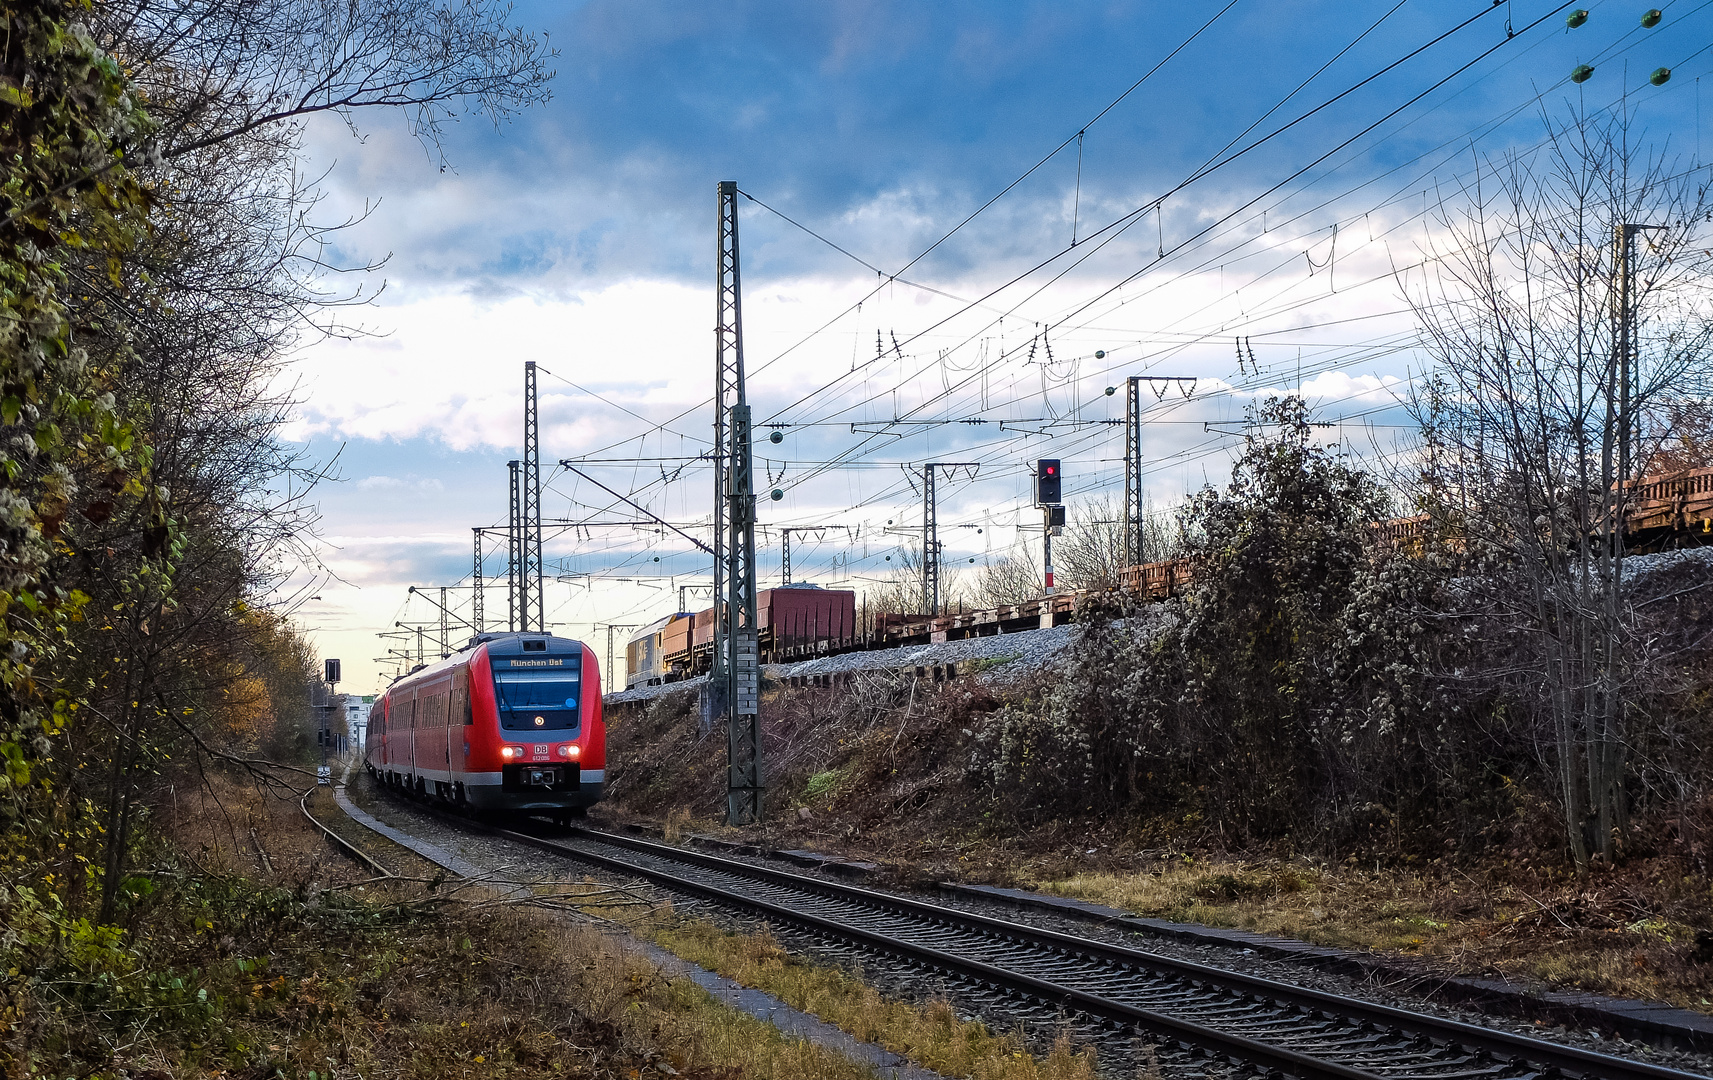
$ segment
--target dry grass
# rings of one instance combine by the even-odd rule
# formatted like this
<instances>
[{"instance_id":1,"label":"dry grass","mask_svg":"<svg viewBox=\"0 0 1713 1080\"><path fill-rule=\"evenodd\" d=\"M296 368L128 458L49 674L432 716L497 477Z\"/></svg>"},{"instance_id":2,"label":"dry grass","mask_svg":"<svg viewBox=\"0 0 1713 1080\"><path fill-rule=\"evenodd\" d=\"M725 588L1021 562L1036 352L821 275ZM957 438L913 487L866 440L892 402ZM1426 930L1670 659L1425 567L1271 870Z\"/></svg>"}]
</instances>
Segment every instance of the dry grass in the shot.
<instances>
[{"instance_id":1,"label":"dry grass","mask_svg":"<svg viewBox=\"0 0 1713 1080\"><path fill-rule=\"evenodd\" d=\"M860 1039L878 1044L944 1075L987 1080L1095 1080L1096 1060L1093 1049L1075 1050L1063 1034L1044 1058L1030 1054L1017 1034L994 1034L982 1023L959 1020L951 1004L941 998L922 1005L886 998L871 986L835 967L813 964L788 954L768 933L740 934L723 931L702 920L680 920L654 929L651 935L658 943L683 958L743 984L770 992L795 1008L817 1016Z\"/></svg>"},{"instance_id":2,"label":"dry grass","mask_svg":"<svg viewBox=\"0 0 1713 1080\"><path fill-rule=\"evenodd\" d=\"M1428 871L1310 866L1278 860L1193 860L1178 856L1151 873L1089 872L1037 883L1042 891L1119 908L1141 916L1247 930L1333 946L1424 957L1463 975L1503 975L1549 986L1660 1000L1704 1012L1713 1011L1713 969L1698 942L1693 913L1705 903L1694 881L1639 860L1622 872L1579 879L1569 874L1497 868L1481 876L1437 866Z\"/></svg>"},{"instance_id":3,"label":"dry grass","mask_svg":"<svg viewBox=\"0 0 1713 1080\"><path fill-rule=\"evenodd\" d=\"M607 931L545 912L450 902L419 884L378 882L331 850L301 817L295 799L273 798L251 784L214 777L205 790L160 808L155 819L169 835L160 850L154 892L127 912L128 932L119 949L89 959L68 951L43 955L38 976L0 1011L0 1075L205 1080L462 1080L548 1076L625 1079L676 1074L698 1080L750 1078L862 1080L873 1070L723 1005L686 979L667 979ZM421 868L406 851L364 832L363 846L392 868L408 874ZM315 796L330 825L341 820L324 791Z\"/></svg>"},{"instance_id":4,"label":"dry grass","mask_svg":"<svg viewBox=\"0 0 1713 1080\"><path fill-rule=\"evenodd\" d=\"M1441 897L1424 894L1425 881L1416 875L1332 871L1277 862L1199 861L1180 857L1166 863L1158 873L1085 873L1040 884L1041 891L1103 904L1149 917L1274 934L1328 945L1377 950L1418 951L1446 933L1449 924L1436 915Z\"/></svg>"},{"instance_id":5,"label":"dry grass","mask_svg":"<svg viewBox=\"0 0 1713 1080\"><path fill-rule=\"evenodd\" d=\"M630 710L612 728L616 780L600 813L610 820L668 820L672 836L699 830L780 849L807 848L883 864L896 885L945 880L1040 888L1160 918L1251 930L1333 946L1404 954L1445 973L1504 977L1546 986L1660 1000L1713 1012L1713 882L1699 856L1675 841L1672 822L1638 823L1637 851L1618 867L1577 877L1549 853L1556 830L1538 844L1524 827L1511 848L1433 858L1404 852L1340 864L1224 853L1219 840L1186 819L1067 818L1018 824L969 783L971 737L998 702L968 680L916 685L877 676L847 688L779 691L763 702L772 810L762 825L742 830L723 829L724 759L706 753L685 695Z\"/></svg>"}]
</instances>

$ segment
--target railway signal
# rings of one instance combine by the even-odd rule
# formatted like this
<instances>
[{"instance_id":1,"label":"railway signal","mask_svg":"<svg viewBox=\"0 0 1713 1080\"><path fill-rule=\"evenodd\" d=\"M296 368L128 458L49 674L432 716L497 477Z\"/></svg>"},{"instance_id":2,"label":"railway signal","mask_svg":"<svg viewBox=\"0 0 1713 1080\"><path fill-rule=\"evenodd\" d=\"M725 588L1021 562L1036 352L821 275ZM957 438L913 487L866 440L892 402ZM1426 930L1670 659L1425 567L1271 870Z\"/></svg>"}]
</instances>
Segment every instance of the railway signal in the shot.
<instances>
[{"instance_id":1,"label":"railway signal","mask_svg":"<svg viewBox=\"0 0 1713 1080\"><path fill-rule=\"evenodd\" d=\"M1061 463L1059 459L1038 459L1035 474L1035 501L1038 506L1048 506L1061 504Z\"/></svg>"},{"instance_id":2,"label":"railway signal","mask_svg":"<svg viewBox=\"0 0 1713 1080\"><path fill-rule=\"evenodd\" d=\"M1045 592L1049 597L1056 592L1051 547L1052 537L1061 531L1065 520L1065 512L1062 503L1062 464L1060 459L1038 459L1034 475L1035 503L1043 510L1043 559Z\"/></svg>"},{"instance_id":3,"label":"railway signal","mask_svg":"<svg viewBox=\"0 0 1713 1080\"><path fill-rule=\"evenodd\" d=\"M333 742L333 734L330 722L337 682L341 681L342 669L341 659L329 658L324 660L324 682L326 686L325 702L317 708L319 722L317 736L317 743L321 750L322 763L318 772L318 783L328 783L324 776L330 776L330 768L327 764L329 747Z\"/></svg>"}]
</instances>

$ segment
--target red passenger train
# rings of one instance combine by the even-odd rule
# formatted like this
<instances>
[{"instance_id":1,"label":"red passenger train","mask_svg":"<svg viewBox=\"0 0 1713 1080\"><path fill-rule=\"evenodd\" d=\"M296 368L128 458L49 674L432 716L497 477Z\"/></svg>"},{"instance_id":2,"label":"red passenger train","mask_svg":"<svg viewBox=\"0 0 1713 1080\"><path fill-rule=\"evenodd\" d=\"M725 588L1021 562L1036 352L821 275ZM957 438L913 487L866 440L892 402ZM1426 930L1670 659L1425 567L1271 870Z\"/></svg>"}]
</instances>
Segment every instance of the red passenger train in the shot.
<instances>
[{"instance_id":1,"label":"red passenger train","mask_svg":"<svg viewBox=\"0 0 1713 1080\"><path fill-rule=\"evenodd\" d=\"M467 809L573 816L600 799L605 781L605 744L600 673L594 653L583 643L542 633L492 633L479 635L462 651L401 678L380 695L372 708L365 746L366 770L386 786Z\"/></svg>"}]
</instances>

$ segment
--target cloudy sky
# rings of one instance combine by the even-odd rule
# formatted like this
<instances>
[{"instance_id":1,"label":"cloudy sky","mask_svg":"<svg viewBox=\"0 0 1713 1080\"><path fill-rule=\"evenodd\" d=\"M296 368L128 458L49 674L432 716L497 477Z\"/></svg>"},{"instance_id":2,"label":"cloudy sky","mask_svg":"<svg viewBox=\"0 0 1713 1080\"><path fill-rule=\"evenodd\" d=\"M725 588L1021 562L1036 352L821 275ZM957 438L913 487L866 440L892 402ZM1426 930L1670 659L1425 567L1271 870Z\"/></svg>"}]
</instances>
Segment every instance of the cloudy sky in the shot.
<instances>
[{"instance_id":1,"label":"cloudy sky","mask_svg":"<svg viewBox=\"0 0 1713 1080\"><path fill-rule=\"evenodd\" d=\"M1170 377L1149 394L1144 446L1148 492L1160 507L1226 475L1247 405L1298 386L1317 408L1323 438L1384 466L1409 444L1399 397L1422 366L1404 296L1441 204L1458 202L1480 162L1539 148L1543 120L1627 106L1636 140L1689 161L1699 153L1701 77L1713 75L1709 0L1673 0L1652 30L1632 0L1579 0L1591 17L1572 31L1554 0L1233 1L728 3L535 0L513 14L558 49L551 101L498 128L467 118L450 132L447 169L392 117L312 130L305 168L327 172L323 216L365 215L339 238L338 259L385 266L356 284L383 292L347 318L365 333L307 346L288 373L304 403L290 436L340 467L320 493L322 569L299 576L299 616L325 655L342 657L351 692L384 685L394 623L434 623L439 614L406 588L448 586L455 624L471 614L472 527L504 524L507 462L521 452L523 362L539 363L545 463L584 458L578 468L691 533L708 521L716 182L739 182L748 388L758 424L784 436L758 450L758 482L786 496L762 505L761 584L778 582L781 526L829 526L793 536L793 577L860 588L887 579L921 519L920 474L925 462L973 462L939 484L946 564L965 574L1030 543L1029 468L1036 457L1063 457L1072 508L1122 493L1124 376ZM644 624L709 582L707 558L673 533L598 524L639 517L592 483L550 463L543 505L549 528L549 622L605 651L606 624ZM487 586L487 618L505 620L502 579ZM490 543L487 574L503 575L503 554ZM1567 79L1578 63L1596 69L1580 86Z\"/></svg>"}]
</instances>

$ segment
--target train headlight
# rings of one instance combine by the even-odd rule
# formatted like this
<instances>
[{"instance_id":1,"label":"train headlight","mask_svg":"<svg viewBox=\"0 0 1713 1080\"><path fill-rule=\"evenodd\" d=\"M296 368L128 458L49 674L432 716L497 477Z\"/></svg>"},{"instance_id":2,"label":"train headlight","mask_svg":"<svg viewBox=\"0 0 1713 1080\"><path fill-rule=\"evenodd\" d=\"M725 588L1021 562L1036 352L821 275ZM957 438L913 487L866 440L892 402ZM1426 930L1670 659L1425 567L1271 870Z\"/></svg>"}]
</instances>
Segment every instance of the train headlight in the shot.
<instances>
[{"instance_id":1,"label":"train headlight","mask_svg":"<svg viewBox=\"0 0 1713 1080\"><path fill-rule=\"evenodd\" d=\"M520 759L524 756L524 751L522 747L514 746L503 746L501 750L502 759L509 761Z\"/></svg>"},{"instance_id":2,"label":"train headlight","mask_svg":"<svg viewBox=\"0 0 1713 1080\"><path fill-rule=\"evenodd\" d=\"M560 747L560 755L567 758L578 758L580 755L580 747L574 744L565 744Z\"/></svg>"}]
</instances>

